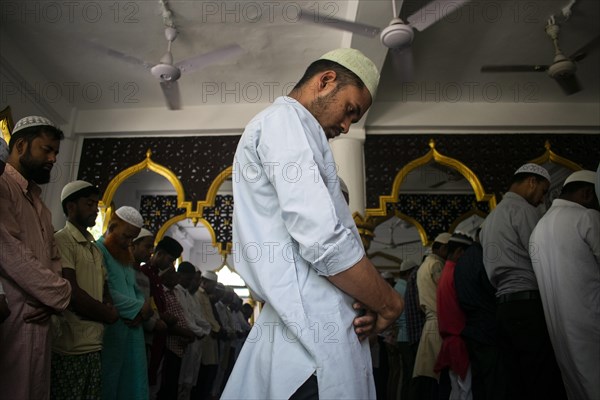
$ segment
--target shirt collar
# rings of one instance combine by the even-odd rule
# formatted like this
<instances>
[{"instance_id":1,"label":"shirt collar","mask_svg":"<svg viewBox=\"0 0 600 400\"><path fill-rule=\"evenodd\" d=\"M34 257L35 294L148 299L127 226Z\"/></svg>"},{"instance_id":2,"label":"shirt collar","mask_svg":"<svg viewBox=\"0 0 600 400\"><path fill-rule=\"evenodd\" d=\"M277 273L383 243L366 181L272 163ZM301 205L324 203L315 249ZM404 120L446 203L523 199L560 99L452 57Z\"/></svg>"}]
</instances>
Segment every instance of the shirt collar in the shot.
<instances>
[{"instance_id":1,"label":"shirt collar","mask_svg":"<svg viewBox=\"0 0 600 400\"><path fill-rule=\"evenodd\" d=\"M76 226L69 221L67 221L65 227L67 230L76 241L80 243L84 243L93 242L95 241L92 235L86 230L85 234L80 231Z\"/></svg>"},{"instance_id":2,"label":"shirt collar","mask_svg":"<svg viewBox=\"0 0 600 400\"><path fill-rule=\"evenodd\" d=\"M434 259L443 263L444 265L445 261L441 256L440 256L436 254L431 253L428 257L430 257Z\"/></svg>"},{"instance_id":3,"label":"shirt collar","mask_svg":"<svg viewBox=\"0 0 600 400\"><path fill-rule=\"evenodd\" d=\"M587 208L578 203L572 201L556 198L558 199L553 200L552 205L552 207L568 207L585 209Z\"/></svg>"},{"instance_id":4,"label":"shirt collar","mask_svg":"<svg viewBox=\"0 0 600 400\"><path fill-rule=\"evenodd\" d=\"M41 193L41 189L36 183L32 181L28 181L24 176L9 163L6 162L4 175L5 174L13 179L19 186L24 194L27 194L30 190L34 195L38 195Z\"/></svg>"},{"instance_id":5,"label":"shirt collar","mask_svg":"<svg viewBox=\"0 0 600 400\"><path fill-rule=\"evenodd\" d=\"M509 191L504 194L503 198L507 198L520 201L525 202L528 204L527 200L520 195L514 192Z\"/></svg>"},{"instance_id":6,"label":"shirt collar","mask_svg":"<svg viewBox=\"0 0 600 400\"><path fill-rule=\"evenodd\" d=\"M275 100L274 104L281 105L290 105L297 109L307 118L314 123L317 127L322 128L318 121L310 111L294 98L287 96L281 96Z\"/></svg>"}]
</instances>

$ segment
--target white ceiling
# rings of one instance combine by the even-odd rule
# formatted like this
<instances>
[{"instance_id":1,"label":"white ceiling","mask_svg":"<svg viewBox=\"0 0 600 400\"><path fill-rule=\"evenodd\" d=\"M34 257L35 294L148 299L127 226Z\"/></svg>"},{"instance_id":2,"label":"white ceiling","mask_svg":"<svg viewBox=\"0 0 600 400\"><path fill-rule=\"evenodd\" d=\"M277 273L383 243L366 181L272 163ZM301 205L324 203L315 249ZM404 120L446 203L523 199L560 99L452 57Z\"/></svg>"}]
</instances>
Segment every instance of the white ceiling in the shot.
<instances>
[{"instance_id":1,"label":"white ceiling","mask_svg":"<svg viewBox=\"0 0 600 400\"><path fill-rule=\"evenodd\" d=\"M578 65L578 77L585 89L569 97L544 73L482 74L479 70L483 64L551 64L554 54L553 47L544 29L548 16L559 13L569 0L474 0L423 32L416 32L413 47L415 66L414 82L400 83L378 38L369 38L299 21L296 16L300 7L319 11L323 14L382 27L387 26L392 16L390 0L366 0L288 1L266 2L198 0L169 2L175 24L180 33L171 50L176 61L236 43L246 51L242 55L182 76L179 81L184 109L212 105L233 105L271 102L274 96L284 95L301 75L309 62L332 48L351 46L362 50L382 67L382 77L376 101L371 112L377 125L377 117L396 110L410 102L414 105L448 103L600 103L600 51L596 49ZM53 107L59 96L77 110L166 108L157 80L147 70L110 56L90 46L89 41L156 64L166 50L160 4L156 1L1 1L2 11L0 61L3 82L24 79ZM577 0L572 17L561 25L560 44L567 56L599 34L600 1L595 0ZM406 0L400 13L403 18L429 2L424 0ZM36 77L19 63L15 51L32 65L41 78Z\"/></svg>"}]
</instances>

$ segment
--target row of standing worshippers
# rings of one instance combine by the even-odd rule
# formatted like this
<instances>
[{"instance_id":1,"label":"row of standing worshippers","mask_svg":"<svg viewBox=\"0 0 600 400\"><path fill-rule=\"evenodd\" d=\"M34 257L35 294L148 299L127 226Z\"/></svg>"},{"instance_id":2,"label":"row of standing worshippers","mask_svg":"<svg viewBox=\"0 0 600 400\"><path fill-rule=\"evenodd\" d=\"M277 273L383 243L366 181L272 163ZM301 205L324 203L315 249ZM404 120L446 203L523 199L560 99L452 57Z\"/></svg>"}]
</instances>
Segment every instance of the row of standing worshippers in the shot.
<instances>
[{"instance_id":1,"label":"row of standing worshippers","mask_svg":"<svg viewBox=\"0 0 600 400\"><path fill-rule=\"evenodd\" d=\"M172 267L174 261L181 254L182 248L177 241L169 237L163 237L152 254L154 235L143 227L133 243L133 252L136 268L136 283L146 299L151 299L155 314L143 323L147 355L150 398L206 399L218 397L229 375L250 328L248 319L253 312L252 307L242 301L232 289L217 282L217 274L212 271L197 271L195 266L188 262L182 262L175 273ZM173 318L183 312L185 319Z\"/></svg>"},{"instance_id":2,"label":"row of standing worshippers","mask_svg":"<svg viewBox=\"0 0 600 400\"><path fill-rule=\"evenodd\" d=\"M61 191L61 202L67 221L63 228L54 233L50 212L41 199L39 185L47 183L64 135L49 119L33 116L17 121L9 145L0 139L0 208L2 215L0 226L0 380L0 398L20 399L75 398L98 399L133 398L207 398L218 396L249 328L248 319L241 314L241 299L230 289L218 283L216 273L209 271L200 274L192 264L183 262L176 273L173 262L181 255L182 248L173 238L165 237L153 248L154 236L142 227L143 219L136 209L125 206L116 210L103 236L96 242L87 229L95 225L100 193L91 183L83 181L69 182Z\"/></svg>"},{"instance_id":3,"label":"row of standing worshippers","mask_svg":"<svg viewBox=\"0 0 600 400\"><path fill-rule=\"evenodd\" d=\"M377 362L390 370L375 374L378 399L600 399L600 393L600 271L600 185L598 173L584 170L575 172L565 180L561 193L544 215L538 207L544 202L551 178L544 168L535 164L526 164L515 172L508 192L483 223L475 238L460 234L442 233L435 238L431 251L420 264L412 260L402 262L400 277L394 288L405 298L405 311L397 321L397 336L379 341L385 344Z\"/></svg>"}]
</instances>

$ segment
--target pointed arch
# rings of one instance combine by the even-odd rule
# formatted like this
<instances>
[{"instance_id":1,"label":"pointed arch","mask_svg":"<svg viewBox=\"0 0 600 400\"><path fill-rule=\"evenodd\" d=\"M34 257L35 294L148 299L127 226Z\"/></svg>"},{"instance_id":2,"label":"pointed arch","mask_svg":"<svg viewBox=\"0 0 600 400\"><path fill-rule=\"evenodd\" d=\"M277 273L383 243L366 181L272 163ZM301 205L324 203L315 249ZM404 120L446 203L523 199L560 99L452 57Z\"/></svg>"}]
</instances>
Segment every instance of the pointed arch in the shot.
<instances>
[{"instance_id":1,"label":"pointed arch","mask_svg":"<svg viewBox=\"0 0 600 400\"><path fill-rule=\"evenodd\" d=\"M379 207L365 210L366 220L372 220L389 214L388 205L397 203L402 183L406 178L410 172L433 161L457 171L468 181L472 188L478 202L487 202L491 211L496 205L496 198L494 194L486 193L479 179L473 171L460 161L439 153L435 147L435 142L432 138L429 142L430 150L424 155L406 164L396 175L393 182L390 195L383 195L379 197ZM422 225L414 219L396 211L395 215L413 224L417 229L421 238L423 245L427 245L430 241Z\"/></svg>"},{"instance_id":2,"label":"pointed arch","mask_svg":"<svg viewBox=\"0 0 600 400\"><path fill-rule=\"evenodd\" d=\"M432 138L429 142L430 151L423 156L409 162L397 173L393 181L391 195L379 196L379 208L365 210L367 216L383 216L387 214L387 205L390 203L397 203L400 189L402 183L410 172L433 161L458 171L470 184L474 192L478 202L487 201L491 209L495 208L496 204L496 200L495 195L486 193L479 179L471 169L458 160L443 155L435 149L435 142Z\"/></svg>"},{"instance_id":3,"label":"pointed arch","mask_svg":"<svg viewBox=\"0 0 600 400\"><path fill-rule=\"evenodd\" d=\"M532 163L538 164L540 165L548 162L552 162L558 164L567 168L573 171L578 171L582 169L582 167L576 163L566 158L560 156L555 153L551 150L551 144L547 139L544 145L545 151L542 155L530 161Z\"/></svg>"},{"instance_id":4,"label":"pointed arch","mask_svg":"<svg viewBox=\"0 0 600 400\"><path fill-rule=\"evenodd\" d=\"M105 231L113 211L113 205L112 201L117 190L127 179L143 171L149 170L157 174L162 176L168 180L174 188L177 194L177 204L178 208L184 208L189 212L192 206L191 202L185 200L185 192L182 183L170 169L160 164L156 163L151 159L152 152L149 148L146 153L146 158L142 161L122 171L110 181L99 204L99 206L104 215L103 218L103 231Z\"/></svg>"}]
</instances>

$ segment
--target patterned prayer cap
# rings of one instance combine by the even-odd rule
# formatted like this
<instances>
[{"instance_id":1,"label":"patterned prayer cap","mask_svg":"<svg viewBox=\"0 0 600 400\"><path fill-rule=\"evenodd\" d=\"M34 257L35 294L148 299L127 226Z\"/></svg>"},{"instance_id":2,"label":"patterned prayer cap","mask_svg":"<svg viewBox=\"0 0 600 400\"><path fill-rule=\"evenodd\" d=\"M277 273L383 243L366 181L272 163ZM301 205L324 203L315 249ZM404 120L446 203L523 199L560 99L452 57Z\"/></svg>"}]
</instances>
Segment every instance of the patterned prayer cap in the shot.
<instances>
[{"instance_id":1,"label":"patterned prayer cap","mask_svg":"<svg viewBox=\"0 0 600 400\"><path fill-rule=\"evenodd\" d=\"M143 218L139 212L139 211L132 207L128 206L123 206L117 209L115 213L119 218L133 226L137 228L142 228L143 224Z\"/></svg>"},{"instance_id":2,"label":"patterned prayer cap","mask_svg":"<svg viewBox=\"0 0 600 400\"><path fill-rule=\"evenodd\" d=\"M550 182L551 178L547 170L543 167L537 164L533 163L529 163L522 165L516 172L515 170L515 175L521 173L529 173L538 175L544 178Z\"/></svg>"}]
</instances>

